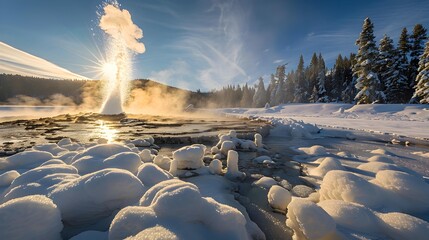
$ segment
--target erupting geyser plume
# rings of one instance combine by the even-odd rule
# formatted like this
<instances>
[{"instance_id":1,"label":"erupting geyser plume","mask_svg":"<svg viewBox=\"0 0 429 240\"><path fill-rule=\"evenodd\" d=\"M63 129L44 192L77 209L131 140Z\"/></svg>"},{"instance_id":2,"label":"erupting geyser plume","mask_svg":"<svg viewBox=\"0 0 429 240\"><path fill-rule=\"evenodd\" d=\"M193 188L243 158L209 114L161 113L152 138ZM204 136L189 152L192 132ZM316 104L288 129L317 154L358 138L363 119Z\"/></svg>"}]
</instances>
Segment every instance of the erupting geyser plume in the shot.
<instances>
[{"instance_id":1,"label":"erupting geyser plume","mask_svg":"<svg viewBox=\"0 0 429 240\"><path fill-rule=\"evenodd\" d=\"M99 27L108 35L108 46L106 50L106 62L102 63L102 69L104 78L108 81L106 88L107 90L101 110L101 114L110 115L120 114L123 113L122 104L126 98L128 90L132 69L132 58L134 54L145 52L145 45L137 41L143 37L143 31L136 25L132 21L130 13L126 10L121 10L117 1L107 3L103 8L104 12L100 19Z\"/></svg>"}]
</instances>

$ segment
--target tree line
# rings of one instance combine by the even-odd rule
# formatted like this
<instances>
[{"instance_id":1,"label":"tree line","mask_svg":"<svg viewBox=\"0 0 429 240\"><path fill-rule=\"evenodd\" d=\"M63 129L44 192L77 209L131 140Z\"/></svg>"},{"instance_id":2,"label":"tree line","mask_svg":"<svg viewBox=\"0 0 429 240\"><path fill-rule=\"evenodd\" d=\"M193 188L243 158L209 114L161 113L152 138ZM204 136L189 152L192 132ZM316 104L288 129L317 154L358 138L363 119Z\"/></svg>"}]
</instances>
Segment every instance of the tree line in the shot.
<instances>
[{"instance_id":1,"label":"tree line","mask_svg":"<svg viewBox=\"0 0 429 240\"><path fill-rule=\"evenodd\" d=\"M425 104L429 103L429 43L426 29L420 24L415 25L411 34L408 34L407 28L403 28L396 46L388 35L384 35L378 44L375 40L374 26L370 19L365 18L362 30L356 42L358 49L357 53L352 53L347 56L338 55L334 65L330 70L326 66L322 54L313 54L309 65L305 66L302 54L296 68L286 73L287 64L278 66L275 73L271 74L269 84L265 88L264 79L260 77L256 86L229 85L213 92L214 97L218 100L218 107L262 107L268 104L272 106L284 103L296 103L341 102L358 104L381 103L420 103Z\"/></svg>"}]
</instances>

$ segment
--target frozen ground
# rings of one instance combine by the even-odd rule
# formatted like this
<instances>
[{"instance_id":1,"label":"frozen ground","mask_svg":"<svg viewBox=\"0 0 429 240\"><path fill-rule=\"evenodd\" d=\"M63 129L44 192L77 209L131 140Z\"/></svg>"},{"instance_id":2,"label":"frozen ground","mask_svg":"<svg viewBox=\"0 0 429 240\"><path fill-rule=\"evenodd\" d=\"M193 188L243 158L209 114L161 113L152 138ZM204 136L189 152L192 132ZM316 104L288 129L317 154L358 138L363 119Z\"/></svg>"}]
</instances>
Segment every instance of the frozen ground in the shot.
<instances>
[{"instance_id":1,"label":"frozen ground","mask_svg":"<svg viewBox=\"0 0 429 240\"><path fill-rule=\"evenodd\" d=\"M313 123L322 126L360 130L417 138L429 139L429 129L428 125L429 119L429 105L386 104L366 105L357 105L328 103L330 104L287 104L265 109L247 109L243 108L223 109L219 110L220 112L242 116L254 116L268 118L291 118L297 120L301 120L307 123Z\"/></svg>"},{"instance_id":2,"label":"frozen ground","mask_svg":"<svg viewBox=\"0 0 429 240\"><path fill-rule=\"evenodd\" d=\"M320 128L315 125L291 119L272 108L274 116L263 115L270 109L225 109L220 111L242 116L264 117L273 122L270 136L263 138L258 133L250 138L233 130L219 135L213 143L187 145L183 144L158 145L154 138L148 135L106 144L104 138L90 143L64 139L47 144L38 144L25 151L0 159L0 239L218 239L426 239L429 234L428 142L423 137L415 136L401 137L341 128ZM390 119L413 115L419 116L413 119L404 117L400 121L428 123L426 109L407 109L390 114ZM355 120L367 122L362 116L377 118L367 107ZM327 109L345 105L327 104L319 106L328 117ZM290 111L299 105L278 107ZM313 109L318 105L307 105Z\"/></svg>"}]
</instances>

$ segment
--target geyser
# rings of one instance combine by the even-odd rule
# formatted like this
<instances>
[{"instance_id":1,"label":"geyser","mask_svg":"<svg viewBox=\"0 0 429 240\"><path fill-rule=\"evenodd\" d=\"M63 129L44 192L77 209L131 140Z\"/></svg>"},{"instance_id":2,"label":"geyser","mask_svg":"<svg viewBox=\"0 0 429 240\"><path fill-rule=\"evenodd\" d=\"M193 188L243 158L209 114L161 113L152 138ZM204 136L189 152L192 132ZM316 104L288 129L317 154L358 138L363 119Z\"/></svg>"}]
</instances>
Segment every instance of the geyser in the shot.
<instances>
[{"instance_id":1,"label":"geyser","mask_svg":"<svg viewBox=\"0 0 429 240\"><path fill-rule=\"evenodd\" d=\"M102 30L106 33L107 37L106 62L101 63L103 78L106 82L106 89L105 98L100 113L106 115L114 115L123 113L122 105L128 95L129 85L132 69L132 57L136 54L145 52L145 45L137 41L143 37L143 31L136 25L132 21L130 13L126 10L121 10L117 1L112 1L105 4L103 10L104 12L101 16L99 25Z\"/></svg>"}]
</instances>

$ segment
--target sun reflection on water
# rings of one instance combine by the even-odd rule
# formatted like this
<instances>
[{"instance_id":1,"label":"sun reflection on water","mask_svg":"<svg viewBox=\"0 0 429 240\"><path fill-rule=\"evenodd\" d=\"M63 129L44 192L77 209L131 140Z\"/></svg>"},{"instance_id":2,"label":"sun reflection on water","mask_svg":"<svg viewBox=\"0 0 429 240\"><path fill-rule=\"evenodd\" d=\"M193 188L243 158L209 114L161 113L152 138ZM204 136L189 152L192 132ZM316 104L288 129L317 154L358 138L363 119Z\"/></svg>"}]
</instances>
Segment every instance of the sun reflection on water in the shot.
<instances>
[{"instance_id":1,"label":"sun reflection on water","mask_svg":"<svg viewBox=\"0 0 429 240\"><path fill-rule=\"evenodd\" d=\"M111 143L116 141L115 140L117 136L118 130L112 128L107 125L104 121L100 120L98 121L99 125L99 137L107 140L107 143Z\"/></svg>"}]
</instances>

